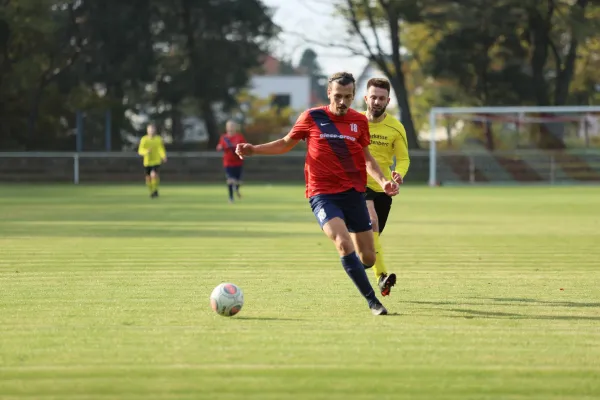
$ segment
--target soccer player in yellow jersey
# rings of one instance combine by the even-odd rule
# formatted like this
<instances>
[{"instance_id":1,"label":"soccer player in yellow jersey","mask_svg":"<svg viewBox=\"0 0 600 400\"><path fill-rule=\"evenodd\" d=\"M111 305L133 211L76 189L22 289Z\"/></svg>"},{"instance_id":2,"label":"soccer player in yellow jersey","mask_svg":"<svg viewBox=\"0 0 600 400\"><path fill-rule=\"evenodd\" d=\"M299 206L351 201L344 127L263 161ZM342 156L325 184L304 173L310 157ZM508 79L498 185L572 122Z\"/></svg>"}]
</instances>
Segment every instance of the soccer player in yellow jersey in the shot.
<instances>
[{"instance_id":1,"label":"soccer player in yellow jersey","mask_svg":"<svg viewBox=\"0 0 600 400\"><path fill-rule=\"evenodd\" d=\"M401 184L408 170L410 161L408 151L406 132L401 122L386 112L390 99L389 95L391 87L388 80L380 78L372 78L367 83L367 92L364 98L367 105L366 115L368 120L371 139L369 150L387 179L393 179L396 183ZM372 177L368 176L366 194L367 205L372 224L376 254L376 261L373 268L382 296L388 296L396 281L396 274L387 272L380 240L380 236L386 224L393 199L385 193L380 186ZM391 168L394 162L394 155L397 161L393 172Z\"/></svg>"},{"instance_id":2,"label":"soccer player in yellow jersey","mask_svg":"<svg viewBox=\"0 0 600 400\"><path fill-rule=\"evenodd\" d=\"M156 126L150 123L147 127L147 134L142 137L138 149L138 154L143 157L143 164L145 168L146 180L146 184L149 189L151 198L158 198L159 176L158 172L161 164L167 161L166 152L162 139L159 135L156 134Z\"/></svg>"}]
</instances>

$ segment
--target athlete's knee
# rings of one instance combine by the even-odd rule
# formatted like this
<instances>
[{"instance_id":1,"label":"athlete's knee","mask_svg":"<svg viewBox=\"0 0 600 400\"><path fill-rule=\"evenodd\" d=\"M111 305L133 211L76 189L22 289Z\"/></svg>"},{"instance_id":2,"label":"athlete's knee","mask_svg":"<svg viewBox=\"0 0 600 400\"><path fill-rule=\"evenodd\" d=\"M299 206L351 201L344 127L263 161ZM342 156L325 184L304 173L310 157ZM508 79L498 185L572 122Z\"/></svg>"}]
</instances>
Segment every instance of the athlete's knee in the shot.
<instances>
[{"instance_id":1,"label":"athlete's knee","mask_svg":"<svg viewBox=\"0 0 600 400\"><path fill-rule=\"evenodd\" d=\"M362 250L358 252L358 255L362 263L367 266L372 266L375 264L376 260L376 253L374 249L368 249L366 250Z\"/></svg>"},{"instance_id":2,"label":"athlete's knee","mask_svg":"<svg viewBox=\"0 0 600 400\"><path fill-rule=\"evenodd\" d=\"M373 266L376 261L376 253L373 235L372 231L364 231L366 232L357 233L355 237L357 253L362 263L367 266Z\"/></svg>"},{"instance_id":3,"label":"athlete's knee","mask_svg":"<svg viewBox=\"0 0 600 400\"><path fill-rule=\"evenodd\" d=\"M350 254L355 251L354 243L346 226L345 222L341 218L335 217L325 223L322 227L323 231L326 235L334 244L340 256L344 256Z\"/></svg>"},{"instance_id":4,"label":"athlete's knee","mask_svg":"<svg viewBox=\"0 0 600 400\"><path fill-rule=\"evenodd\" d=\"M337 236L333 238L334 243L339 254L343 256L344 255L346 255L351 254L354 250L354 245L351 239L348 235L337 235Z\"/></svg>"},{"instance_id":5,"label":"athlete's knee","mask_svg":"<svg viewBox=\"0 0 600 400\"><path fill-rule=\"evenodd\" d=\"M335 229L330 229L334 226L327 226L325 229L326 233L333 242L338 252L342 256L347 255L355 251L353 242L347 230L341 228L336 226Z\"/></svg>"},{"instance_id":6,"label":"athlete's knee","mask_svg":"<svg viewBox=\"0 0 600 400\"><path fill-rule=\"evenodd\" d=\"M153 179L157 177L157 175L156 171L153 170L152 172L151 170L150 177Z\"/></svg>"}]
</instances>

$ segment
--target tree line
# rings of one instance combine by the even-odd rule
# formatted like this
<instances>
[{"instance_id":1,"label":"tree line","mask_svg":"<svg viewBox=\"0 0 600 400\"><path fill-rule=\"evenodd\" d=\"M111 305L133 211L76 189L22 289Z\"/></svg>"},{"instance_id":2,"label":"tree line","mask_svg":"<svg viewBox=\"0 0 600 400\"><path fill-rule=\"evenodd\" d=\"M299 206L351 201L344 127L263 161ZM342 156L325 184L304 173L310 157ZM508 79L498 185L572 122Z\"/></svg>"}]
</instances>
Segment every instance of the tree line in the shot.
<instances>
[{"instance_id":1,"label":"tree line","mask_svg":"<svg viewBox=\"0 0 600 400\"><path fill-rule=\"evenodd\" d=\"M175 140L182 134L181 115L190 107L205 121L212 144L216 141L219 130L214 104L218 103L226 110L235 105L235 94L245 86L252 71L259 66L260 55L268 51L270 42L278 32L265 5L259 0L208 1L204 0L72 0L0 0L0 150L74 149L75 113L79 111L111 110L113 149L120 149L123 132L136 133L127 114L145 112L158 122L169 120L173 121L170 129Z\"/></svg>"},{"instance_id":2,"label":"tree line","mask_svg":"<svg viewBox=\"0 0 600 400\"><path fill-rule=\"evenodd\" d=\"M336 4L338 11L348 21L348 30L353 39L341 42L329 41L326 46L341 46L372 61L390 79L396 95L411 148L418 148L417 129L426 123L428 111L432 106L579 105L600 105L600 2L591 0L450 0L442 2L435 0L338 0ZM552 143L561 139L548 134L543 139L549 143L539 143L543 147L561 147L563 143Z\"/></svg>"},{"instance_id":3,"label":"tree line","mask_svg":"<svg viewBox=\"0 0 600 400\"><path fill-rule=\"evenodd\" d=\"M270 53L281 29L272 22L271 11L259 0L129 0L0 0L0 150L73 150L76 112L82 110L92 115L99 110L111 110L112 147L120 150L124 133L138 134L130 115L145 113L160 124L167 124L175 142L183 136L182 116L197 115L205 122L211 147L217 140L222 119L219 113L235 110L252 74L259 71L261 55ZM431 106L570 105L600 105L600 2L593 0L414 0L333 0L337 14L347 22L347 33L316 42L307 40L307 46L342 47L376 65L391 80L412 149L421 147L416 133L427 124L426 117ZM324 92L324 77L313 50L306 50L299 65L312 77L313 94ZM104 120L98 115L90 129L102 132ZM283 61L283 72L297 71L289 62ZM269 118L267 112L262 119L263 128ZM557 147L557 143L546 143L547 147Z\"/></svg>"}]
</instances>

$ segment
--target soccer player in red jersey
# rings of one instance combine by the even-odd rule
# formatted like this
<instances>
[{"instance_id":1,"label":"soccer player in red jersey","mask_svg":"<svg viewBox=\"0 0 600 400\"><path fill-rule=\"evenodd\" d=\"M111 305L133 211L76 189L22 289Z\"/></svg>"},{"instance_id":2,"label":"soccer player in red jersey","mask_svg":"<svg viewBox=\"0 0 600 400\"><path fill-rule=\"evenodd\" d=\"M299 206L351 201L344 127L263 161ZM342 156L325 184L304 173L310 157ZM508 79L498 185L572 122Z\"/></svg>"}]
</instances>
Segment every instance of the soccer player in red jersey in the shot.
<instances>
[{"instance_id":1,"label":"soccer player in red jersey","mask_svg":"<svg viewBox=\"0 0 600 400\"><path fill-rule=\"evenodd\" d=\"M372 176L388 195L393 196L398 193L398 186L394 181L387 180L368 150L370 135L366 116L350 108L355 95L355 80L351 73L341 72L333 75L329 78L327 93L330 102L328 106L313 108L302 113L291 130L284 138L264 144L254 145L247 143L237 145L236 153L241 157L253 155L274 155L288 152L301 140L307 141L307 153L305 163L306 195L313 211L324 233L333 241L340 256L343 267L367 301L373 315L386 315L387 311L377 298L365 272L365 266L370 267L375 263L376 257L372 227L364 195L366 189L367 173Z\"/></svg>"},{"instance_id":2,"label":"soccer player in red jersey","mask_svg":"<svg viewBox=\"0 0 600 400\"><path fill-rule=\"evenodd\" d=\"M234 189L238 198L241 198L240 189L243 165L243 161L235 152L237 145L241 143L247 143L243 135L237 131L237 125L234 121L230 120L226 122L226 133L222 135L217 146L217 151L223 151L223 165L225 170L226 182L228 186L229 200L232 204L234 200Z\"/></svg>"}]
</instances>

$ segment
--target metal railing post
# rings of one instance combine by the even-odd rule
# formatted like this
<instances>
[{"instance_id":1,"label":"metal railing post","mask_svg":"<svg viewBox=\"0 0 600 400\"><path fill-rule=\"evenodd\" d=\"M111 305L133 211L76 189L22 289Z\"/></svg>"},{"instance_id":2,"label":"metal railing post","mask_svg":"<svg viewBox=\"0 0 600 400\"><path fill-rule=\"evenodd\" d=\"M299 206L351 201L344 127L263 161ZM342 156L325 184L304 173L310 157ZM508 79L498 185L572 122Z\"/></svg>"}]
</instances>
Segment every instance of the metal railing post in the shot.
<instances>
[{"instance_id":1,"label":"metal railing post","mask_svg":"<svg viewBox=\"0 0 600 400\"><path fill-rule=\"evenodd\" d=\"M475 183L475 165L474 158L475 157L471 156L469 158L469 182L471 183Z\"/></svg>"},{"instance_id":2,"label":"metal railing post","mask_svg":"<svg viewBox=\"0 0 600 400\"><path fill-rule=\"evenodd\" d=\"M551 154L550 157L550 184L554 185L555 181L556 167L555 162L555 158L554 154Z\"/></svg>"},{"instance_id":3,"label":"metal railing post","mask_svg":"<svg viewBox=\"0 0 600 400\"><path fill-rule=\"evenodd\" d=\"M79 184L79 153L74 153L73 160L74 178L73 176L74 182L75 185Z\"/></svg>"}]
</instances>

